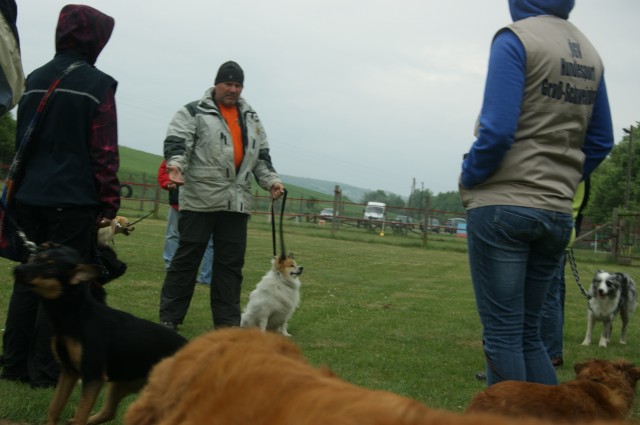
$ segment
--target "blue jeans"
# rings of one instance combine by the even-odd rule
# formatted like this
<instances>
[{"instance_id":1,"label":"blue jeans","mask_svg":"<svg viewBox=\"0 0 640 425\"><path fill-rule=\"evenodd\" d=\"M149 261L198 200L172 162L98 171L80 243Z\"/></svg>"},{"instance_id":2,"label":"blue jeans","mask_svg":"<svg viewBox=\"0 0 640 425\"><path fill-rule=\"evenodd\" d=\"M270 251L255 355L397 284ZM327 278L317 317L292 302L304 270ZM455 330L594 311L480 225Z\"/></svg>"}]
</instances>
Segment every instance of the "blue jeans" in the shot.
<instances>
[{"instance_id":1,"label":"blue jeans","mask_svg":"<svg viewBox=\"0 0 640 425\"><path fill-rule=\"evenodd\" d=\"M563 253L559 264L550 285L545 299L541 316L541 338L551 359L563 357L563 332L564 312L565 290L565 274L566 254Z\"/></svg>"},{"instance_id":2,"label":"blue jeans","mask_svg":"<svg viewBox=\"0 0 640 425\"><path fill-rule=\"evenodd\" d=\"M570 238L573 225L571 214L525 207L505 206L489 206L467 210L467 233L470 267L478 312L483 326L483 347L486 359L487 386L505 380L527 381L547 384L558 384L555 372L540 336L540 317L547 290Z\"/></svg>"},{"instance_id":3,"label":"blue jeans","mask_svg":"<svg viewBox=\"0 0 640 425\"><path fill-rule=\"evenodd\" d=\"M165 265L165 270L169 268L171 261L179 243L179 234L178 227L179 211L171 206L168 210L167 223L163 253L163 258Z\"/></svg>"},{"instance_id":4,"label":"blue jeans","mask_svg":"<svg viewBox=\"0 0 640 425\"><path fill-rule=\"evenodd\" d=\"M178 246L180 237L178 227L179 211L174 208L170 207L168 213L167 224L165 236L165 242L163 252L163 258L165 265L165 271L169 268L171 261ZM203 257L200 266L200 272L197 281L204 284L210 284L212 277L213 253L213 238L211 238Z\"/></svg>"},{"instance_id":5,"label":"blue jeans","mask_svg":"<svg viewBox=\"0 0 640 425\"><path fill-rule=\"evenodd\" d=\"M197 281L203 284L209 285L211 284L214 249L213 248L213 238L211 238L208 244L200 264L200 271L199 276Z\"/></svg>"}]
</instances>

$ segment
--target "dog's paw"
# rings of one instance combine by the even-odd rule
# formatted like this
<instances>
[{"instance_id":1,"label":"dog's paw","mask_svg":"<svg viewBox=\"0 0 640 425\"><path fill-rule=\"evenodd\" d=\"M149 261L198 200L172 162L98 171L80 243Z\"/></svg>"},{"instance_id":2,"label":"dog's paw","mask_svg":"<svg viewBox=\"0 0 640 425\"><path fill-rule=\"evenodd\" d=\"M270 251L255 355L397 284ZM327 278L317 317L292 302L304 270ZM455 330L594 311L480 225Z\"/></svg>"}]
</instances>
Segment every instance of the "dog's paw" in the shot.
<instances>
[{"instance_id":1,"label":"dog's paw","mask_svg":"<svg viewBox=\"0 0 640 425\"><path fill-rule=\"evenodd\" d=\"M599 347L606 348L608 344L608 341L605 339L601 339L599 342Z\"/></svg>"},{"instance_id":2,"label":"dog's paw","mask_svg":"<svg viewBox=\"0 0 640 425\"><path fill-rule=\"evenodd\" d=\"M581 344L581 345L586 346L592 345L591 344L591 340L589 339L585 339Z\"/></svg>"}]
</instances>

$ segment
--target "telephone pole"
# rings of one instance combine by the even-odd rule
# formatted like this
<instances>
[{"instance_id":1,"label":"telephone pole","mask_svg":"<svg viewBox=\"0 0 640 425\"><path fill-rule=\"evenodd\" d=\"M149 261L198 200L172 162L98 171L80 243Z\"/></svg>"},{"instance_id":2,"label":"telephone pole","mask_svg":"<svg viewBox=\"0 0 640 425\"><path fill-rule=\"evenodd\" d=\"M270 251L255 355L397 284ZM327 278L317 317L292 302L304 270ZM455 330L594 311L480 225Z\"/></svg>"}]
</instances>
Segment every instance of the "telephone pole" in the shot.
<instances>
[{"instance_id":1,"label":"telephone pole","mask_svg":"<svg viewBox=\"0 0 640 425\"><path fill-rule=\"evenodd\" d=\"M627 212L630 206L630 200L631 178L632 155L633 153L632 147L633 139L633 125L628 129L624 128L623 131L629 135L627 166L626 186L625 195L624 207Z\"/></svg>"}]
</instances>

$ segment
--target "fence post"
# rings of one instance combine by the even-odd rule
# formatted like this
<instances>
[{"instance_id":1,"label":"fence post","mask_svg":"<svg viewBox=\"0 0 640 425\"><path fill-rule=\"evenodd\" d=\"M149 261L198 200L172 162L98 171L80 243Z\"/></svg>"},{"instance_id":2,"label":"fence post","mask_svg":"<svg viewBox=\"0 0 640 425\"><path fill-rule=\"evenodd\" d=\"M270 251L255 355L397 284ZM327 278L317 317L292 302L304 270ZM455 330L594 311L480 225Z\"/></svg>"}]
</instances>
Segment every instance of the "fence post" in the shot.
<instances>
[{"instance_id":1,"label":"fence post","mask_svg":"<svg viewBox=\"0 0 640 425\"><path fill-rule=\"evenodd\" d=\"M339 185L336 185L334 190L333 211L332 227L331 232L334 236L338 228L338 218L339 212L338 208L341 204L341 197L342 193Z\"/></svg>"},{"instance_id":2,"label":"fence post","mask_svg":"<svg viewBox=\"0 0 640 425\"><path fill-rule=\"evenodd\" d=\"M423 247L427 248L428 242L428 234L430 230L431 224L430 211L429 213L430 207L430 197L428 193L425 196L425 209L424 214L425 220L422 243Z\"/></svg>"},{"instance_id":3,"label":"fence post","mask_svg":"<svg viewBox=\"0 0 640 425\"><path fill-rule=\"evenodd\" d=\"M159 218L159 213L158 215L159 209L160 201L162 189L159 185L157 185L155 191L154 211L153 216L154 220Z\"/></svg>"},{"instance_id":4,"label":"fence post","mask_svg":"<svg viewBox=\"0 0 640 425\"><path fill-rule=\"evenodd\" d=\"M611 224L612 222L611 233L611 245L613 257L615 262L619 264L620 246L620 239L619 234L620 236L619 219L618 212L619 212L618 208L614 208L612 212L612 219Z\"/></svg>"}]
</instances>

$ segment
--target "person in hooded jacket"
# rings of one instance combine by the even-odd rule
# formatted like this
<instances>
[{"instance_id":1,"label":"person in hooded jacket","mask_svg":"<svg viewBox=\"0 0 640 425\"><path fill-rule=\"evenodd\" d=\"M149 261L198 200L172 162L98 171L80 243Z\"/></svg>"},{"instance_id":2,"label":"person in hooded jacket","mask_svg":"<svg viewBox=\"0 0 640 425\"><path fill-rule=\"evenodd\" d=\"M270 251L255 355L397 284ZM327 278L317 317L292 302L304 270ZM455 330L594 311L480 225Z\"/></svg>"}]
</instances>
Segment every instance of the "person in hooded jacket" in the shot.
<instances>
[{"instance_id":1,"label":"person in hooded jacket","mask_svg":"<svg viewBox=\"0 0 640 425\"><path fill-rule=\"evenodd\" d=\"M487 386L505 380L531 381L546 384L557 384L557 377L540 335L540 317L547 290L571 237L573 227L572 202L577 187L601 162L614 146L613 131L602 61L596 49L585 35L567 20L575 0L510 0L509 5L513 23L497 32L492 42L482 108L476 131L476 139L463 160L459 186L462 202L466 209L469 261L477 308L483 328L483 349L485 354Z\"/></svg>"},{"instance_id":2,"label":"person in hooded jacket","mask_svg":"<svg viewBox=\"0 0 640 425\"><path fill-rule=\"evenodd\" d=\"M110 38L114 25L114 19L91 7L82 5L66 5L60 12L55 35L56 54L52 60L27 76L25 92L18 106L16 143L21 142L44 94L55 80L61 79L45 106L45 110L24 155L24 173L18 180L15 194L17 221L29 240L38 244L51 241L69 246L77 250L86 261L95 263L96 228L109 224L120 207L119 184L117 176L119 165L115 95L117 81L94 66L98 56ZM40 310L37 296L28 288L14 283L3 339L3 351L4 363L1 378L32 383L34 387L55 386L59 370L50 350L50 330L44 312ZM65 77L59 76L73 64L78 66Z\"/></svg>"}]
</instances>

